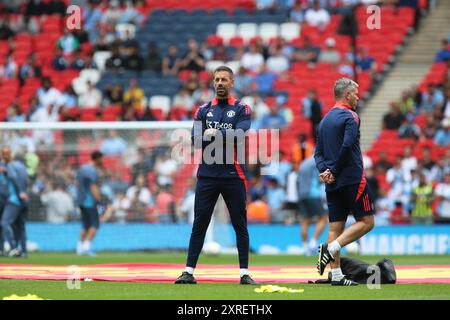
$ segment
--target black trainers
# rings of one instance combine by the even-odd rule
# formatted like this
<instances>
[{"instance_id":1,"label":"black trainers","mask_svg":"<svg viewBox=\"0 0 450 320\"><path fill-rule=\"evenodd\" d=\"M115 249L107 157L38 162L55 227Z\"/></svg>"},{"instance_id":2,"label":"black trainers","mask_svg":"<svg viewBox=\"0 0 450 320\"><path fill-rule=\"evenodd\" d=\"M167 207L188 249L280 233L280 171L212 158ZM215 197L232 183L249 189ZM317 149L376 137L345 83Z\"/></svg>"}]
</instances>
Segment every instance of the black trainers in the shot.
<instances>
[{"instance_id":1,"label":"black trainers","mask_svg":"<svg viewBox=\"0 0 450 320\"><path fill-rule=\"evenodd\" d=\"M243 275L240 280L240 284L245 285L257 285L257 283L248 275Z\"/></svg>"},{"instance_id":2,"label":"black trainers","mask_svg":"<svg viewBox=\"0 0 450 320\"><path fill-rule=\"evenodd\" d=\"M328 264L332 261L334 261L334 259L331 255L328 250L328 245L329 244L325 243L319 246L319 253L317 265L318 273L321 275L323 275L325 269Z\"/></svg>"},{"instance_id":3,"label":"black trainers","mask_svg":"<svg viewBox=\"0 0 450 320\"><path fill-rule=\"evenodd\" d=\"M176 279L175 284L196 284L197 282L193 275L191 274L186 271L185 271Z\"/></svg>"},{"instance_id":4,"label":"black trainers","mask_svg":"<svg viewBox=\"0 0 450 320\"><path fill-rule=\"evenodd\" d=\"M334 286L357 286L358 284L358 283L348 279L344 277L340 279L342 280L336 281L331 281L331 285Z\"/></svg>"}]
</instances>

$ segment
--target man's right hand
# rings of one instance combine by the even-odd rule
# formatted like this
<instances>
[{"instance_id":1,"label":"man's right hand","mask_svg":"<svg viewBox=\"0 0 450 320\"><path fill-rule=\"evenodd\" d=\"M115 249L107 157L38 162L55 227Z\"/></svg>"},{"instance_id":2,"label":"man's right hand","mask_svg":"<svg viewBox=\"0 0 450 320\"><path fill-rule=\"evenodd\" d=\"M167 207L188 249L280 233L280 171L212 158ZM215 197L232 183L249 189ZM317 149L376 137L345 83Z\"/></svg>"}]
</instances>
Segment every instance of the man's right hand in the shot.
<instances>
[{"instance_id":1,"label":"man's right hand","mask_svg":"<svg viewBox=\"0 0 450 320\"><path fill-rule=\"evenodd\" d=\"M335 178L332 172L328 169L320 174L319 175L319 181L320 181L327 184L333 184L335 182Z\"/></svg>"}]
</instances>

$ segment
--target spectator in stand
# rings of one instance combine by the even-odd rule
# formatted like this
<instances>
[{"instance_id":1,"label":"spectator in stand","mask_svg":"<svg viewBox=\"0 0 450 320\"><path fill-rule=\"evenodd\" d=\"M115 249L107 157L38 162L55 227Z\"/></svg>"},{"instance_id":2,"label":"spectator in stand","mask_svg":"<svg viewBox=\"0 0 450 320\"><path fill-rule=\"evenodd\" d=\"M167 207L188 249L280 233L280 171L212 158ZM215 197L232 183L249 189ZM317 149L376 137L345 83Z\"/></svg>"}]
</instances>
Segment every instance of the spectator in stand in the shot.
<instances>
[{"instance_id":1,"label":"spectator in stand","mask_svg":"<svg viewBox=\"0 0 450 320\"><path fill-rule=\"evenodd\" d=\"M294 52L293 52L291 57L292 61L306 62L311 63L317 63L320 52L320 48L312 43L309 36L304 36L303 39L303 45L294 49Z\"/></svg>"},{"instance_id":2,"label":"spectator in stand","mask_svg":"<svg viewBox=\"0 0 450 320\"><path fill-rule=\"evenodd\" d=\"M258 73L261 69L261 68L264 64L264 58L262 54L258 50L257 46L254 44L250 44L249 47L249 51L243 54L241 60L241 66L247 70L253 73Z\"/></svg>"},{"instance_id":3,"label":"spectator in stand","mask_svg":"<svg viewBox=\"0 0 450 320\"><path fill-rule=\"evenodd\" d=\"M417 140L419 139L421 132L420 127L416 124L414 122L414 115L410 114L408 114L400 127L398 131L398 137L401 138L411 138Z\"/></svg>"},{"instance_id":4,"label":"spectator in stand","mask_svg":"<svg viewBox=\"0 0 450 320\"><path fill-rule=\"evenodd\" d=\"M221 45L219 45L214 48L214 52L212 56L211 60L217 60L226 62L230 60L230 58L225 49L225 47L222 43Z\"/></svg>"},{"instance_id":5,"label":"spectator in stand","mask_svg":"<svg viewBox=\"0 0 450 320\"><path fill-rule=\"evenodd\" d=\"M422 159L424 170L428 170L431 171L436 164L436 162L432 160L431 155L431 151L429 147L425 147L423 150Z\"/></svg>"},{"instance_id":6,"label":"spectator in stand","mask_svg":"<svg viewBox=\"0 0 450 320\"><path fill-rule=\"evenodd\" d=\"M302 1L296 0L292 8L290 9L289 14L289 22L293 22L302 24L304 21L305 17L305 13L302 6Z\"/></svg>"},{"instance_id":7,"label":"spectator in stand","mask_svg":"<svg viewBox=\"0 0 450 320\"><path fill-rule=\"evenodd\" d=\"M189 76L188 80L185 82L184 86L188 91L191 96L199 87L199 75L197 72L193 71L192 71Z\"/></svg>"},{"instance_id":8,"label":"spectator in stand","mask_svg":"<svg viewBox=\"0 0 450 320\"><path fill-rule=\"evenodd\" d=\"M192 96L195 105L200 106L210 101L214 98L214 92L209 86L208 82L204 81L200 81L199 84L199 89L195 90Z\"/></svg>"},{"instance_id":9,"label":"spectator in stand","mask_svg":"<svg viewBox=\"0 0 450 320\"><path fill-rule=\"evenodd\" d=\"M117 71L122 71L125 67L125 60L120 53L119 47L115 46L113 46L111 51L112 55L106 60L105 65L106 70Z\"/></svg>"},{"instance_id":10,"label":"spectator in stand","mask_svg":"<svg viewBox=\"0 0 450 320\"><path fill-rule=\"evenodd\" d=\"M5 18L0 21L0 40L10 40L14 38L15 34L14 30L11 27L10 22L10 18L8 14Z\"/></svg>"},{"instance_id":11,"label":"spectator in stand","mask_svg":"<svg viewBox=\"0 0 450 320\"><path fill-rule=\"evenodd\" d=\"M251 93L251 77L247 74L246 69L242 66L241 65L238 71L239 72L235 75L234 84L234 88L233 88L237 93L240 96L245 96Z\"/></svg>"},{"instance_id":12,"label":"spectator in stand","mask_svg":"<svg viewBox=\"0 0 450 320\"><path fill-rule=\"evenodd\" d=\"M144 66L144 60L140 54L139 52L139 48L130 48L130 53L125 60L125 68L132 71L141 72Z\"/></svg>"},{"instance_id":13,"label":"spectator in stand","mask_svg":"<svg viewBox=\"0 0 450 320\"><path fill-rule=\"evenodd\" d=\"M354 77L354 67L352 58L348 56L344 57L343 57L341 62L339 66L338 67L338 73L342 75L347 77L352 78Z\"/></svg>"},{"instance_id":14,"label":"spectator in stand","mask_svg":"<svg viewBox=\"0 0 450 320\"><path fill-rule=\"evenodd\" d=\"M411 91L409 90L403 90L401 96L400 101L399 99L398 105L402 114L415 113L415 108L413 96Z\"/></svg>"},{"instance_id":15,"label":"spectator in stand","mask_svg":"<svg viewBox=\"0 0 450 320\"><path fill-rule=\"evenodd\" d=\"M57 70L58 71L62 71L66 70L69 66L69 62L68 61L65 57L62 50L63 49L57 48L55 50L55 56L53 57L52 64L53 69Z\"/></svg>"},{"instance_id":16,"label":"spectator in stand","mask_svg":"<svg viewBox=\"0 0 450 320\"><path fill-rule=\"evenodd\" d=\"M255 223L261 223L266 224L270 222L270 219L269 206L261 199L261 195L256 195L252 201L248 204L247 211L247 215L248 223L252 224Z\"/></svg>"},{"instance_id":17,"label":"spectator in stand","mask_svg":"<svg viewBox=\"0 0 450 320\"><path fill-rule=\"evenodd\" d=\"M375 203L379 196L380 191L379 193L380 187L378 181L374 174L374 170L371 168L369 168L365 170L366 174L366 180L373 197L373 200Z\"/></svg>"},{"instance_id":18,"label":"spectator in stand","mask_svg":"<svg viewBox=\"0 0 450 320\"><path fill-rule=\"evenodd\" d=\"M379 159L378 160L375 164L374 166L375 174L383 174L387 172L391 167L392 169L392 163L388 160L386 151L381 151L379 155Z\"/></svg>"},{"instance_id":19,"label":"spectator in stand","mask_svg":"<svg viewBox=\"0 0 450 320\"><path fill-rule=\"evenodd\" d=\"M30 122L55 122L59 121L59 114L53 104L49 104L45 107L41 107L36 110L30 117ZM50 130L33 130L33 140L36 145L43 144L47 147L53 146L54 142L54 133Z\"/></svg>"},{"instance_id":20,"label":"spectator in stand","mask_svg":"<svg viewBox=\"0 0 450 320\"><path fill-rule=\"evenodd\" d=\"M81 52L81 50L76 50L73 55L72 61L70 64L70 68L81 71L82 70L86 68L86 61L84 57L82 57Z\"/></svg>"},{"instance_id":21,"label":"spectator in stand","mask_svg":"<svg viewBox=\"0 0 450 320\"><path fill-rule=\"evenodd\" d=\"M312 8L307 9L305 13L305 22L309 25L314 27L318 27L321 30L325 29L328 24L329 24L330 20L330 16L327 10L321 8L320 2L318 0L314 0L312 6Z\"/></svg>"},{"instance_id":22,"label":"spectator in stand","mask_svg":"<svg viewBox=\"0 0 450 320\"><path fill-rule=\"evenodd\" d=\"M254 76L252 80L251 85L253 88L254 92L256 92L262 95L271 95L273 92L273 87L275 80L277 80L278 76L267 68L266 64L263 63L260 70L258 74Z\"/></svg>"},{"instance_id":23,"label":"spectator in stand","mask_svg":"<svg viewBox=\"0 0 450 320\"><path fill-rule=\"evenodd\" d=\"M197 41L191 38L188 42L188 51L185 55L180 61L180 69L185 70L189 70L198 72L204 70L206 61L205 60L204 56L201 54Z\"/></svg>"},{"instance_id":24,"label":"spectator in stand","mask_svg":"<svg viewBox=\"0 0 450 320\"><path fill-rule=\"evenodd\" d=\"M320 62L324 62L334 64L336 67L341 60L341 56L339 52L335 49L335 43L336 45L335 39L330 37L326 39L326 49L321 51L319 55L318 61Z\"/></svg>"},{"instance_id":25,"label":"spectator in stand","mask_svg":"<svg viewBox=\"0 0 450 320\"><path fill-rule=\"evenodd\" d=\"M175 202L174 197L172 193L167 186L162 186L156 198L155 205L155 213L160 223L176 223L177 221L175 209Z\"/></svg>"},{"instance_id":26,"label":"spectator in stand","mask_svg":"<svg viewBox=\"0 0 450 320\"><path fill-rule=\"evenodd\" d=\"M373 74L377 72L377 65L374 58L368 54L367 49L363 47L361 47L359 53L356 58L356 63L358 71L365 71L370 72Z\"/></svg>"},{"instance_id":27,"label":"spectator in stand","mask_svg":"<svg viewBox=\"0 0 450 320\"><path fill-rule=\"evenodd\" d=\"M137 82L136 79L130 79L129 86L128 90L124 93L123 100L126 103L130 103L135 112L142 113L143 113L145 107L143 103L143 99L145 95L143 90L139 87Z\"/></svg>"},{"instance_id":28,"label":"spectator in stand","mask_svg":"<svg viewBox=\"0 0 450 320\"><path fill-rule=\"evenodd\" d=\"M121 12L120 17L118 22L121 23L129 23L138 26L143 22L144 18L135 7L132 1L129 0L125 2L125 9Z\"/></svg>"},{"instance_id":29,"label":"spectator in stand","mask_svg":"<svg viewBox=\"0 0 450 320\"><path fill-rule=\"evenodd\" d=\"M86 108L84 109L91 108L98 108L101 106L102 100L102 94L100 90L98 89L88 80L87 83L87 87L85 92L81 94L78 100L78 103L81 109Z\"/></svg>"},{"instance_id":30,"label":"spectator in stand","mask_svg":"<svg viewBox=\"0 0 450 320\"><path fill-rule=\"evenodd\" d=\"M434 139L435 136L438 130L438 125L437 120L434 116L430 115L428 115L426 121L425 128L424 126L421 133L421 137L424 139Z\"/></svg>"},{"instance_id":31,"label":"spectator in stand","mask_svg":"<svg viewBox=\"0 0 450 320\"><path fill-rule=\"evenodd\" d=\"M19 105L18 104L14 102L8 107L7 112L7 117L6 121L11 122L24 122L26 121L26 117L25 116L21 110Z\"/></svg>"},{"instance_id":32,"label":"spectator in stand","mask_svg":"<svg viewBox=\"0 0 450 320\"><path fill-rule=\"evenodd\" d=\"M410 172L405 172L402 167L402 157L398 156L396 159L393 167L387 170L386 175L386 181L390 184L392 189L398 188L402 184L404 180L409 180L411 179Z\"/></svg>"},{"instance_id":33,"label":"spectator in stand","mask_svg":"<svg viewBox=\"0 0 450 320\"><path fill-rule=\"evenodd\" d=\"M108 137L105 138L102 143L100 147L100 150L104 156L121 156L126 150L126 143L124 139L119 136L118 135L116 130L109 130L108 133Z\"/></svg>"},{"instance_id":34,"label":"spectator in stand","mask_svg":"<svg viewBox=\"0 0 450 320\"><path fill-rule=\"evenodd\" d=\"M22 86L23 85L25 84L26 79L31 78L38 78L42 76L42 70L40 66L38 64L36 60L35 54L31 53L27 58L25 62L20 68L18 76Z\"/></svg>"},{"instance_id":35,"label":"spectator in stand","mask_svg":"<svg viewBox=\"0 0 450 320\"><path fill-rule=\"evenodd\" d=\"M70 55L80 48L80 44L77 38L66 28L65 27L63 34L59 39L56 44L57 48L61 49L63 53L65 56Z\"/></svg>"},{"instance_id":36,"label":"spectator in stand","mask_svg":"<svg viewBox=\"0 0 450 320\"><path fill-rule=\"evenodd\" d=\"M279 94L276 98L276 102L275 107L280 111L278 111L285 119L288 125L290 125L294 119L294 115L291 109L286 105L287 100L286 96L282 94Z\"/></svg>"},{"instance_id":37,"label":"spectator in stand","mask_svg":"<svg viewBox=\"0 0 450 320\"><path fill-rule=\"evenodd\" d=\"M390 104L391 109L390 112L385 114L383 118L383 130L398 130L404 121L405 117L400 111L398 103L394 101L393 100Z\"/></svg>"},{"instance_id":38,"label":"spectator in stand","mask_svg":"<svg viewBox=\"0 0 450 320\"><path fill-rule=\"evenodd\" d=\"M279 76L283 75L289 68L289 60L284 56L282 52L282 48L277 48L279 49L275 49L275 51L272 56L269 57L267 61L267 69L275 74Z\"/></svg>"},{"instance_id":39,"label":"spectator in stand","mask_svg":"<svg viewBox=\"0 0 450 320\"><path fill-rule=\"evenodd\" d=\"M436 219L438 223L450 223L450 171L446 171L443 181L438 183L435 188L434 193L435 196L438 201L437 210L437 215Z\"/></svg>"},{"instance_id":40,"label":"spectator in stand","mask_svg":"<svg viewBox=\"0 0 450 320\"><path fill-rule=\"evenodd\" d=\"M313 144L307 140L307 136L304 134L299 134L298 139L298 141L293 145L291 153L292 159L294 165L301 165L301 162L312 155L314 152L314 144Z\"/></svg>"},{"instance_id":41,"label":"spectator in stand","mask_svg":"<svg viewBox=\"0 0 450 320\"><path fill-rule=\"evenodd\" d=\"M158 48L155 42L154 43L153 41L149 43L148 48L148 53L146 58L145 59L144 64L144 68L148 70L152 70L158 73L162 73L162 59Z\"/></svg>"},{"instance_id":42,"label":"spectator in stand","mask_svg":"<svg viewBox=\"0 0 450 320\"><path fill-rule=\"evenodd\" d=\"M441 121L441 127L436 133L434 141L436 145L441 146L446 146L446 147L450 145L450 118L447 118Z\"/></svg>"},{"instance_id":43,"label":"spectator in stand","mask_svg":"<svg viewBox=\"0 0 450 320\"><path fill-rule=\"evenodd\" d=\"M154 170L157 177L157 181L158 185L162 186L166 186L173 185L173 179L176 172L178 168L178 166L175 160L171 158L168 152L164 152L155 162Z\"/></svg>"},{"instance_id":44,"label":"spectator in stand","mask_svg":"<svg viewBox=\"0 0 450 320\"><path fill-rule=\"evenodd\" d=\"M35 144L33 140L27 132L26 130L19 130L17 133L11 141L11 147L13 154L18 154L22 150L26 150L30 153L35 153L36 149Z\"/></svg>"},{"instance_id":45,"label":"spectator in stand","mask_svg":"<svg viewBox=\"0 0 450 320\"><path fill-rule=\"evenodd\" d=\"M449 43L447 39L443 39L441 43L442 43L442 47L436 54L435 58L435 62L446 62L450 60L450 47Z\"/></svg>"},{"instance_id":46,"label":"spectator in stand","mask_svg":"<svg viewBox=\"0 0 450 320\"><path fill-rule=\"evenodd\" d=\"M152 157L148 157L144 149L140 148L138 151L138 158L136 162L132 164L132 181L134 184L138 175L144 175L144 177L147 177L147 175L150 171L152 169L153 165L151 158Z\"/></svg>"},{"instance_id":47,"label":"spectator in stand","mask_svg":"<svg viewBox=\"0 0 450 320\"><path fill-rule=\"evenodd\" d=\"M405 147L404 151L404 155L402 161L402 170L405 172L409 172L417 169L418 163L417 159L413 154L413 150L412 146L409 145Z\"/></svg>"},{"instance_id":48,"label":"spectator in stand","mask_svg":"<svg viewBox=\"0 0 450 320\"><path fill-rule=\"evenodd\" d=\"M7 57L6 57L4 66L0 65L0 79L12 79L17 77L18 73L18 68L17 64L14 60L12 53L8 53Z\"/></svg>"},{"instance_id":49,"label":"spectator in stand","mask_svg":"<svg viewBox=\"0 0 450 320\"><path fill-rule=\"evenodd\" d=\"M270 178L267 190L267 200L270 212L271 221L277 223L284 223L284 216L281 211L283 209L283 205L285 200L285 192L283 188L279 184L277 178Z\"/></svg>"},{"instance_id":50,"label":"spectator in stand","mask_svg":"<svg viewBox=\"0 0 450 320\"><path fill-rule=\"evenodd\" d=\"M412 212L412 218L414 224L433 224L433 212L432 208L433 194L433 188L431 184L427 183L425 175L420 174L419 186L414 187L412 197L412 201L414 205Z\"/></svg>"},{"instance_id":51,"label":"spectator in stand","mask_svg":"<svg viewBox=\"0 0 450 320\"><path fill-rule=\"evenodd\" d=\"M192 96L186 88L182 87L181 87L177 94L174 97L172 104L175 107L182 108L188 112L190 112L193 108L195 104L195 102Z\"/></svg>"},{"instance_id":52,"label":"spectator in stand","mask_svg":"<svg viewBox=\"0 0 450 320\"><path fill-rule=\"evenodd\" d=\"M164 75L176 75L178 72L180 68L180 64L181 62L178 53L178 48L174 45L173 45L169 47L168 51L168 55L163 59L162 64L162 71Z\"/></svg>"},{"instance_id":53,"label":"spectator in stand","mask_svg":"<svg viewBox=\"0 0 450 320\"><path fill-rule=\"evenodd\" d=\"M245 103L252 107L252 114L254 113L256 118L261 120L263 116L269 113L269 108L262 98L257 94L255 93L248 97L248 100L245 100Z\"/></svg>"},{"instance_id":54,"label":"spectator in stand","mask_svg":"<svg viewBox=\"0 0 450 320\"><path fill-rule=\"evenodd\" d=\"M442 109L444 101L444 96L441 90L437 89L437 88L436 84L432 83L428 84L428 90L422 93L422 102L420 106L420 112L425 113L433 113L437 111L438 113Z\"/></svg>"},{"instance_id":55,"label":"spectator in stand","mask_svg":"<svg viewBox=\"0 0 450 320\"><path fill-rule=\"evenodd\" d=\"M78 98L72 86L73 85L67 85L63 93L62 94L63 104L63 108L62 112L66 120L76 121L77 119L72 117L72 116L70 112L73 108L78 109Z\"/></svg>"},{"instance_id":56,"label":"spectator in stand","mask_svg":"<svg viewBox=\"0 0 450 320\"><path fill-rule=\"evenodd\" d=\"M59 90L53 87L51 79L47 77L43 77L41 80L41 87L37 91L37 96L39 101L40 107L46 108L50 105L54 106L53 113L59 113L60 107L63 106L63 97Z\"/></svg>"},{"instance_id":57,"label":"spectator in stand","mask_svg":"<svg viewBox=\"0 0 450 320\"><path fill-rule=\"evenodd\" d=\"M274 104L273 106L270 107L270 113L264 115L262 119L261 120L260 128L265 129L282 129L288 124L285 118L281 113L280 115L279 111Z\"/></svg>"},{"instance_id":58,"label":"spectator in stand","mask_svg":"<svg viewBox=\"0 0 450 320\"><path fill-rule=\"evenodd\" d=\"M123 90L121 85L119 84L113 85L109 85L109 84L105 86L104 91L104 101L105 105L117 104L121 104L123 101Z\"/></svg>"},{"instance_id":59,"label":"spectator in stand","mask_svg":"<svg viewBox=\"0 0 450 320\"><path fill-rule=\"evenodd\" d=\"M257 10L273 9L275 6L275 0L256 0L255 2Z\"/></svg>"},{"instance_id":60,"label":"spectator in stand","mask_svg":"<svg viewBox=\"0 0 450 320\"><path fill-rule=\"evenodd\" d=\"M115 27L116 24L120 21L122 13L119 7L119 1L117 0L113 0L111 1L110 1L107 9L102 15L101 19L101 23L105 25L109 25Z\"/></svg>"},{"instance_id":61,"label":"spectator in stand","mask_svg":"<svg viewBox=\"0 0 450 320\"><path fill-rule=\"evenodd\" d=\"M47 222L57 224L61 224L69 221L74 210L74 203L72 197L66 192L64 187L61 182L56 182L53 187L53 190L47 190L39 197L46 210Z\"/></svg>"},{"instance_id":62,"label":"spectator in stand","mask_svg":"<svg viewBox=\"0 0 450 320\"><path fill-rule=\"evenodd\" d=\"M117 192L114 198L112 205L112 213L114 221L118 222L119 223L126 223L128 219L128 212L130 208L131 204L129 199L126 197L124 192L122 191L118 191L120 192Z\"/></svg>"},{"instance_id":63,"label":"spectator in stand","mask_svg":"<svg viewBox=\"0 0 450 320\"><path fill-rule=\"evenodd\" d=\"M84 29L88 32L89 36L89 40L95 43L98 37L98 32L100 23L102 16L102 14L97 4L94 0L88 0L82 11L83 13L83 25Z\"/></svg>"},{"instance_id":64,"label":"spectator in stand","mask_svg":"<svg viewBox=\"0 0 450 320\"><path fill-rule=\"evenodd\" d=\"M306 97L302 101L302 109L304 117L310 120L312 126L312 130L311 135L315 142L316 136L316 129L321 120L322 116L322 103L318 100L317 93L316 89L309 89Z\"/></svg>"},{"instance_id":65,"label":"spectator in stand","mask_svg":"<svg viewBox=\"0 0 450 320\"><path fill-rule=\"evenodd\" d=\"M145 176L141 174L137 176L136 180L136 184L127 189L126 196L130 204L129 209L132 216L132 219L136 221L142 221L145 219L147 211L152 204L152 195L150 191L146 186L145 180Z\"/></svg>"},{"instance_id":66,"label":"spectator in stand","mask_svg":"<svg viewBox=\"0 0 450 320\"><path fill-rule=\"evenodd\" d=\"M443 104L442 108L442 112L441 113L444 118L450 118L450 85L445 91L445 101Z\"/></svg>"}]
</instances>

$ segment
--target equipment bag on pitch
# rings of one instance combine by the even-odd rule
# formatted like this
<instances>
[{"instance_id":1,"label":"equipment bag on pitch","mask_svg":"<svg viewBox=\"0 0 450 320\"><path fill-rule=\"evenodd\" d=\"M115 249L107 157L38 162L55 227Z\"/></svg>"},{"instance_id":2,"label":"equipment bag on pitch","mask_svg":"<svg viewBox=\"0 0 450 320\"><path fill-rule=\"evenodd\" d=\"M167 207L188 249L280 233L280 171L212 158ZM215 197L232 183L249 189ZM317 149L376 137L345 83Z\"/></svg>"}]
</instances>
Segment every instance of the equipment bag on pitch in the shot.
<instances>
[{"instance_id":1,"label":"equipment bag on pitch","mask_svg":"<svg viewBox=\"0 0 450 320\"><path fill-rule=\"evenodd\" d=\"M392 260L385 258L381 259L374 265L372 265L363 261L356 259L344 257L340 257L340 261L342 273L349 279L361 284L366 284L368 279L374 274L375 270L379 270L375 267L378 267L380 271L380 284L395 284L397 279L396 272ZM328 279L321 279L314 281L309 281L309 283L314 283L319 284L326 283L330 283L332 277L331 272L328 275Z\"/></svg>"},{"instance_id":2,"label":"equipment bag on pitch","mask_svg":"<svg viewBox=\"0 0 450 320\"><path fill-rule=\"evenodd\" d=\"M340 261L342 273L349 279L361 284L365 284L369 278L374 274L375 270L380 270L380 278L381 284L395 284L397 278L395 269L392 260L385 258L381 259L374 265L372 265L363 261L356 259L344 257L341 257ZM331 271L328 275L329 281L331 281Z\"/></svg>"}]
</instances>

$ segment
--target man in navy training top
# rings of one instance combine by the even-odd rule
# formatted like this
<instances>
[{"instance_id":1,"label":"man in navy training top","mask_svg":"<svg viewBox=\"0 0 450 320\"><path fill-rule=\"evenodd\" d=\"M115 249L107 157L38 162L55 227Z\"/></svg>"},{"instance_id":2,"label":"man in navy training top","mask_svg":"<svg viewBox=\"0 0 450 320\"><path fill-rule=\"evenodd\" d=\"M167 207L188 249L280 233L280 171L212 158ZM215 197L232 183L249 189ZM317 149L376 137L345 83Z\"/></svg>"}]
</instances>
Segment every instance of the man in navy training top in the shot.
<instances>
[{"instance_id":1,"label":"man in navy training top","mask_svg":"<svg viewBox=\"0 0 450 320\"><path fill-rule=\"evenodd\" d=\"M355 111L358 103L358 84L348 78L341 78L334 83L334 95L337 103L320 122L317 133L317 143L315 153L316 166L320 173L319 180L326 182L326 190L330 224L327 242L319 246L319 257L317 266L319 274L322 275L328 263L330 263L332 276L332 285L344 286L357 285L357 283L347 279L340 269L340 249L350 243L362 237L374 227L374 206L366 180L360 146L360 119ZM348 214L353 214L356 222L344 231Z\"/></svg>"},{"instance_id":2,"label":"man in navy training top","mask_svg":"<svg viewBox=\"0 0 450 320\"><path fill-rule=\"evenodd\" d=\"M198 179L196 188L194 210L195 212L185 271L174 283L179 284L196 284L193 274L204 243L205 236L215 205L221 193L227 206L236 236L240 270L240 284L256 284L248 272L249 248L249 236L247 227L246 204L247 182L246 176L245 159L240 159L241 154L236 151L244 142L244 134L251 126L251 112L250 107L231 96L230 91L234 84L233 71L225 66L220 66L213 72L213 85L217 96L211 101L200 107L194 117L194 125L192 131L192 141L195 148L202 148L202 159L197 174ZM210 148L214 145L219 148Z\"/></svg>"},{"instance_id":3,"label":"man in navy training top","mask_svg":"<svg viewBox=\"0 0 450 320\"><path fill-rule=\"evenodd\" d=\"M99 172L103 167L103 157L102 153L98 151L94 151L91 155L91 162L84 165L80 168L77 177L78 194L77 203L80 208L81 213L82 225L79 241L77 247L77 254L79 255L86 254L91 256L95 256L91 248L91 244L99 227L99 214L98 207L101 203L101 196L99 184Z\"/></svg>"},{"instance_id":4,"label":"man in navy training top","mask_svg":"<svg viewBox=\"0 0 450 320\"><path fill-rule=\"evenodd\" d=\"M7 186L7 191L0 223L3 235L3 237L0 241L5 241L9 244L10 248L8 256L15 257L26 257L27 253L26 242L25 222L29 198L27 193L28 183L28 175L27 170L22 161L13 158L11 149L8 147L3 147L1 153L3 164L1 171L1 175L2 184Z\"/></svg>"}]
</instances>

